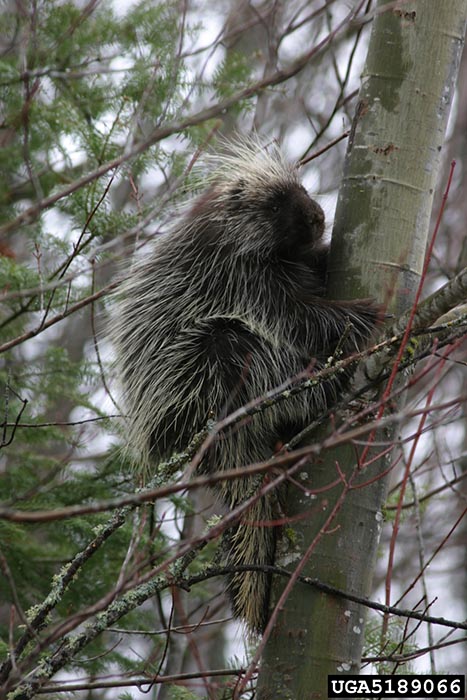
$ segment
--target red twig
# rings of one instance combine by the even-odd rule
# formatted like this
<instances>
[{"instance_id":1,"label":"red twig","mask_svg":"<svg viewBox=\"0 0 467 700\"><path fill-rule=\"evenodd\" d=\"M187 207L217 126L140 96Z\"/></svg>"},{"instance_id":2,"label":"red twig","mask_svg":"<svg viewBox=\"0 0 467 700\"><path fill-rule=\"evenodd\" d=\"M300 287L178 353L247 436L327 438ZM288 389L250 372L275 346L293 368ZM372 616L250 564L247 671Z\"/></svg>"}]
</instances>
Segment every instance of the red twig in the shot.
<instances>
[{"instance_id":1,"label":"red twig","mask_svg":"<svg viewBox=\"0 0 467 700\"><path fill-rule=\"evenodd\" d=\"M406 464L400 490L390 543L388 564L385 582L385 599L386 605L390 605L392 576L396 543L399 531L400 521L403 503L408 480L415 453L427 419L429 414L429 409L432 403L434 394L438 384L438 380L443 370L446 358L437 367L436 378L427 396L425 404L426 411L420 417L418 428L414 438ZM385 614L383 620L381 637L383 646L386 638L389 621L389 615Z\"/></svg>"}]
</instances>

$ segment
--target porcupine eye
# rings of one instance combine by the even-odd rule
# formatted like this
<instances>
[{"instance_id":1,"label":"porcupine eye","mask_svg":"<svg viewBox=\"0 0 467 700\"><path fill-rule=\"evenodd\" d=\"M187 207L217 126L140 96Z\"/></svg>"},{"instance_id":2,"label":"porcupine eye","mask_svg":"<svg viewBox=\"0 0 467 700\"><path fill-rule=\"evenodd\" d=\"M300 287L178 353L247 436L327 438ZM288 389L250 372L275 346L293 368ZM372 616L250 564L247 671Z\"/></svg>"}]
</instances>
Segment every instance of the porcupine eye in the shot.
<instances>
[{"instance_id":1,"label":"porcupine eye","mask_svg":"<svg viewBox=\"0 0 467 700\"><path fill-rule=\"evenodd\" d=\"M273 221L275 236L281 253L286 255L295 254L304 248L309 249L320 240L324 232L324 214L320 206L310 198L305 189L299 185L294 186L286 190L278 192L269 200L269 211Z\"/></svg>"}]
</instances>

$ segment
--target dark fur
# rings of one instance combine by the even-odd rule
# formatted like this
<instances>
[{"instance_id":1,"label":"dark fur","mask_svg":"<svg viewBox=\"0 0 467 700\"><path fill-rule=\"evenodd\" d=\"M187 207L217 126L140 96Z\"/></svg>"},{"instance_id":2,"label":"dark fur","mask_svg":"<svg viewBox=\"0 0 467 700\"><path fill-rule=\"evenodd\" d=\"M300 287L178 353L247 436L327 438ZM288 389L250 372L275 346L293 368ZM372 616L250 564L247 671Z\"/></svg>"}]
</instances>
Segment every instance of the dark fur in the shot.
<instances>
[{"instance_id":1,"label":"dark fur","mask_svg":"<svg viewBox=\"0 0 467 700\"><path fill-rule=\"evenodd\" d=\"M293 167L286 164L277 148L266 154L253 143L232 146L232 155L222 157L206 193L197 198L170 233L157 240L151 255L135 266L122 288L113 332L129 418L129 447L139 451L142 461L155 464L183 448L211 417L219 418L302 373L307 368L321 369L340 343L350 318L352 326L341 347L346 356L364 347L376 323L379 307L367 301L343 302L326 300L324 295L327 248L323 243L324 215L320 206L306 194ZM269 459L278 444L306 426L340 396L349 377L342 375L311 392L300 394L257 415L242 426L224 434L210 449L201 467L206 472L237 467ZM278 518L275 499L262 496L228 535L230 564L273 564L275 548L275 528L267 525ZM254 632L262 632L267 621L270 578L267 574L251 572L233 574L230 583L234 611ZM217 491L229 509L243 502L255 485L251 478L221 484Z\"/></svg>"}]
</instances>

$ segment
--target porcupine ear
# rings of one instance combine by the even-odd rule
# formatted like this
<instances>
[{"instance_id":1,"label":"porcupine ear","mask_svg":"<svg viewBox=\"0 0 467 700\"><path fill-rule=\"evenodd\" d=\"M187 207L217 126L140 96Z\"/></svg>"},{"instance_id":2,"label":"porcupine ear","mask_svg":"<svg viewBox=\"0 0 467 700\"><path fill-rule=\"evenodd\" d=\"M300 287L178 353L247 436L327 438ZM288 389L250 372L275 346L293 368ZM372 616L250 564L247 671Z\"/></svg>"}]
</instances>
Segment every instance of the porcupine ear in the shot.
<instances>
[{"instance_id":1,"label":"porcupine ear","mask_svg":"<svg viewBox=\"0 0 467 700\"><path fill-rule=\"evenodd\" d=\"M243 178L241 178L237 181L236 181L228 193L228 198L226 201L226 205L228 210L233 213L238 210L243 208L245 199L245 192L247 184Z\"/></svg>"},{"instance_id":2,"label":"porcupine ear","mask_svg":"<svg viewBox=\"0 0 467 700\"><path fill-rule=\"evenodd\" d=\"M235 184L233 188L231 189L230 194L230 198L234 200L239 200L242 196L243 195L245 190L246 184L245 180L241 177Z\"/></svg>"}]
</instances>

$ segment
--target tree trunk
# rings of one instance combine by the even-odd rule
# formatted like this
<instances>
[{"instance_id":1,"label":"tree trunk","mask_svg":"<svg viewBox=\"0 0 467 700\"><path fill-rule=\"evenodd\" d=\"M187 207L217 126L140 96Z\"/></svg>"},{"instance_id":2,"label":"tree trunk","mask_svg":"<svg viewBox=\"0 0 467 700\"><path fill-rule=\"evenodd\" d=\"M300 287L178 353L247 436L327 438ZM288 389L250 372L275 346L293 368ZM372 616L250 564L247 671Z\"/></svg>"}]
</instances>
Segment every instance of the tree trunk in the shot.
<instances>
[{"instance_id":1,"label":"tree trunk","mask_svg":"<svg viewBox=\"0 0 467 700\"><path fill-rule=\"evenodd\" d=\"M331 298L379 298L395 315L411 307L420 278L428 238L430 217L447 122L463 44L467 11L467 0L403 2L398 7L381 0L377 6L355 119L350 139L336 214L327 290ZM300 474L303 484L317 492L314 498L295 488L291 489L286 513L292 518L289 528L291 544L287 555L278 559L292 572L306 559L302 573L358 596L369 596L382 516L387 477L381 476L395 455L370 462L378 449L366 454L367 469L357 469L356 454L365 448L350 445L328 452L309 465L308 474ZM257 700L327 698L327 674L358 673L364 637L365 607L296 583L281 609L264 650L258 684ZM343 481L332 489L319 491L339 478L339 469L354 483L372 481L371 485L347 492ZM284 588L284 580L273 580L273 603L277 602ZM388 433L378 436L378 442L392 438Z\"/></svg>"}]
</instances>

